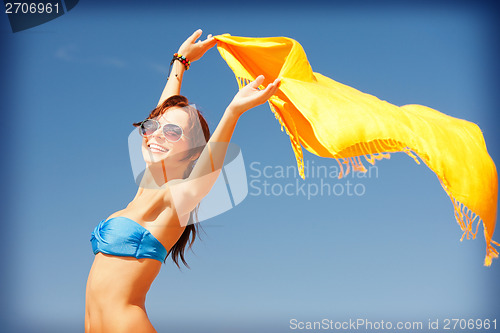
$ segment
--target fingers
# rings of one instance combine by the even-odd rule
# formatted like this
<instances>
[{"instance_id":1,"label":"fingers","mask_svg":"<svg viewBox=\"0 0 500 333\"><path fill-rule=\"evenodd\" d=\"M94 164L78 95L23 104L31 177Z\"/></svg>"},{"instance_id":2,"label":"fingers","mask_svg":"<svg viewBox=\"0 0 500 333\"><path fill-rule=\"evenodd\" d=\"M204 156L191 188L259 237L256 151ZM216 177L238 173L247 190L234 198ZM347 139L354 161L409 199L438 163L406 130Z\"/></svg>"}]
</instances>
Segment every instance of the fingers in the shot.
<instances>
[{"instance_id":1,"label":"fingers","mask_svg":"<svg viewBox=\"0 0 500 333\"><path fill-rule=\"evenodd\" d=\"M276 91L278 88L281 81L281 79L279 78L277 78L265 88L262 92L266 92L272 89L274 91ZM258 89L260 85L264 82L265 78L263 75L259 75L256 79L249 84L252 88Z\"/></svg>"},{"instance_id":2,"label":"fingers","mask_svg":"<svg viewBox=\"0 0 500 333\"><path fill-rule=\"evenodd\" d=\"M256 79L249 84L252 87L257 89L263 83L265 79L264 75L259 75ZM274 87L274 86L279 87L281 80L280 78L276 78L275 80L266 87L266 89L270 88L270 89Z\"/></svg>"},{"instance_id":3,"label":"fingers","mask_svg":"<svg viewBox=\"0 0 500 333\"><path fill-rule=\"evenodd\" d=\"M274 87L274 91L273 95L279 88L281 83L281 78L277 78L273 83Z\"/></svg>"},{"instance_id":4,"label":"fingers","mask_svg":"<svg viewBox=\"0 0 500 333\"><path fill-rule=\"evenodd\" d=\"M188 39L189 42L191 43L195 43L195 41L202 35L202 31L203 30L199 29L195 31Z\"/></svg>"},{"instance_id":5,"label":"fingers","mask_svg":"<svg viewBox=\"0 0 500 333\"><path fill-rule=\"evenodd\" d=\"M281 79L277 78L275 81L269 84L268 85L265 89L261 91L263 96L266 100L268 99L276 93L278 89L281 82Z\"/></svg>"},{"instance_id":6,"label":"fingers","mask_svg":"<svg viewBox=\"0 0 500 333\"><path fill-rule=\"evenodd\" d=\"M282 79L278 78L276 79L271 83L267 86L265 90L270 89L276 90L278 89L281 82L281 80Z\"/></svg>"},{"instance_id":7,"label":"fingers","mask_svg":"<svg viewBox=\"0 0 500 333\"><path fill-rule=\"evenodd\" d=\"M213 35L208 35L206 40L203 41L199 44L203 45L203 47L211 48L212 47L217 43L217 41L216 39L211 36Z\"/></svg>"},{"instance_id":8,"label":"fingers","mask_svg":"<svg viewBox=\"0 0 500 333\"><path fill-rule=\"evenodd\" d=\"M254 97L254 102L258 103L254 105L259 105L266 102L272 96L276 93L279 87L279 85L281 81L280 79L276 79L275 81L269 84L265 88L265 89L255 92ZM263 83L264 77L265 76L260 75L252 82L247 86L249 86L253 89L256 89L259 85Z\"/></svg>"},{"instance_id":9,"label":"fingers","mask_svg":"<svg viewBox=\"0 0 500 333\"><path fill-rule=\"evenodd\" d=\"M216 41L213 38L212 34L209 34L206 39L205 41L197 40L197 39L201 37L202 33L202 29L199 29L195 31L188 39L189 42L194 44L195 43L206 43L204 44L214 43L215 45Z\"/></svg>"},{"instance_id":10,"label":"fingers","mask_svg":"<svg viewBox=\"0 0 500 333\"><path fill-rule=\"evenodd\" d=\"M265 78L264 75L259 75L256 79L249 84L252 88L258 89L258 88L263 82Z\"/></svg>"}]
</instances>

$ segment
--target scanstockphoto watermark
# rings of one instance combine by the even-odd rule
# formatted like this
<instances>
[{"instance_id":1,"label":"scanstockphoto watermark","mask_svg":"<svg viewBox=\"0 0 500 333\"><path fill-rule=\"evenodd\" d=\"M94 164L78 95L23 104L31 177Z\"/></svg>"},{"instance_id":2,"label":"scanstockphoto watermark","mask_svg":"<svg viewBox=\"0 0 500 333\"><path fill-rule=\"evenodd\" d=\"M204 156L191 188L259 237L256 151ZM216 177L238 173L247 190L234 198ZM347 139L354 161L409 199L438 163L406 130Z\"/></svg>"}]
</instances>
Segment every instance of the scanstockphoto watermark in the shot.
<instances>
[{"instance_id":1,"label":"scanstockphoto watermark","mask_svg":"<svg viewBox=\"0 0 500 333\"><path fill-rule=\"evenodd\" d=\"M292 330L322 330L353 331L373 331L405 330L414 331L423 330L424 326L424 322L420 321L401 321L395 322L382 320L374 321L362 318L356 319L350 319L342 321L333 320L328 318L325 318L320 321L302 321L292 317L289 322L289 328ZM429 319L429 324L428 328L431 328Z\"/></svg>"},{"instance_id":2,"label":"scanstockphoto watermark","mask_svg":"<svg viewBox=\"0 0 500 333\"><path fill-rule=\"evenodd\" d=\"M497 318L453 318L430 318L420 321L400 321L372 320L364 318L341 320L333 320L329 318L324 318L319 321L300 320L293 318L289 320L289 328L292 330L310 330L314 331L323 330L328 330L345 331L349 332L358 331L366 332L371 331L391 331L395 332L400 331L408 331L412 332L425 330L426 331L437 331L441 330L450 332L467 331L479 331L483 332L490 331L496 331L497 327Z\"/></svg>"},{"instance_id":3,"label":"scanstockphoto watermark","mask_svg":"<svg viewBox=\"0 0 500 333\"><path fill-rule=\"evenodd\" d=\"M378 168L374 165L367 168L366 172L352 171L341 179L338 178L342 170L336 165L319 165L314 162L305 161L304 167L305 181L300 178L296 165L265 165L258 161L250 162L249 169L249 195L254 196L302 196L310 200L315 197L324 196L344 196L359 197L365 195L367 191L366 184L366 179L378 178Z\"/></svg>"}]
</instances>

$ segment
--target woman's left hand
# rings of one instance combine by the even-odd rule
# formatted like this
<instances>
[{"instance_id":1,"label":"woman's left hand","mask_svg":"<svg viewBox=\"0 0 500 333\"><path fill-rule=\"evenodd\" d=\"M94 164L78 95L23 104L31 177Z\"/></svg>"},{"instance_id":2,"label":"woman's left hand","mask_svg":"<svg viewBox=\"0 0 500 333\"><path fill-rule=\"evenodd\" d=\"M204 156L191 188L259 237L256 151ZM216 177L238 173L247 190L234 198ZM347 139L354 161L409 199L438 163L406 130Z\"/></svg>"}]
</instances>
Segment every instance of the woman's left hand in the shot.
<instances>
[{"instance_id":1,"label":"woman's left hand","mask_svg":"<svg viewBox=\"0 0 500 333\"><path fill-rule=\"evenodd\" d=\"M189 37L186 40L180 47L178 53L185 57L192 62L197 60L201 58L204 54L207 51L215 45L217 41L213 38L210 33L204 41L195 41L202 35L202 30L198 29Z\"/></svg>"},{"instance_id":2,"label":"woman's left hand","mask_svg":"<svg viewBox=\"0 0 500 333\"><path fill-rule=\"evenodd\" d=\"M237 93L228 107L228 109L232 112L237 116L239 116L248 110L264 103L272 96L276 93L281 82L279 78L273 82L268 85L265 89L259 91L258 87L264 82L264 76L260 75L253 81L241 89Z\"/></svg>"}]
</instances>

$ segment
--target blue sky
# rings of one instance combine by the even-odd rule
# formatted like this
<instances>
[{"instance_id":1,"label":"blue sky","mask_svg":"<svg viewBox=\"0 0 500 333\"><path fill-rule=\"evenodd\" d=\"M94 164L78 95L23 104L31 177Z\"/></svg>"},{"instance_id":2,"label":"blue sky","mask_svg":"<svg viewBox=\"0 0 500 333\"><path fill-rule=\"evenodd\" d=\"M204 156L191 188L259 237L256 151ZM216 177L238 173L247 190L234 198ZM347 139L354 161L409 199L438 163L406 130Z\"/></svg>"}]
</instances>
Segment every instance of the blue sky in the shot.
<instances>
[{"instance_id":1,"label":"blue sky","mask_svg":"<svg viewBox=\"0 0 500 333\"><path fill-rule=\"evenodd\" d=\"M125 206L136 193L126 142L133 123L144 118L156 104L164 86L169 60L182 41L198 27L206 33L256 37L291 36L302 44L314 71L398 105L418 103L478 124L483 131L490 155L498 166L500 159L495 99L495 39L492 17L485 6L398 6L388 3L382 6L351 5L291 4L281 11L278 6L195 5L189 10L175 5L109 5L102 8L83 1L65 16L29 30L11 34L7 18L0 19L3 48L3 121L15 122L20 135L12 136L4 128L4 225L3 312L11 331L83 332L85 283L93 258L89 238L96 223ZM258 194L265 180L276 187L298 183L292 175L283 178L258 176L260 171L296 165L290 143L266 104L242 116L232 141L241 147L249 181L254 181L247 198L234 209L202 223L205 233L186 257L192 269L179 270L168 260L150 291L146 304L150 319L159 332L290 332L289 320L305 321L368 318L374 321L423 321L450 318L497 318L499 305L497 282L500 270L497 259L489 269L482 266L485 250L484 238L460 242L461 232L454 218L452 204L431 170L400 153L377 163L371 178L310 177L305 185L326 183L346 187L347 181L363 190L363 195L318 195L314 197ZM214 48L186 73L182 92L205 113L212 131L237 90L235 77ZM337 162L304 153L311 166L337 166Z\"/></svg>"}]
</instances>

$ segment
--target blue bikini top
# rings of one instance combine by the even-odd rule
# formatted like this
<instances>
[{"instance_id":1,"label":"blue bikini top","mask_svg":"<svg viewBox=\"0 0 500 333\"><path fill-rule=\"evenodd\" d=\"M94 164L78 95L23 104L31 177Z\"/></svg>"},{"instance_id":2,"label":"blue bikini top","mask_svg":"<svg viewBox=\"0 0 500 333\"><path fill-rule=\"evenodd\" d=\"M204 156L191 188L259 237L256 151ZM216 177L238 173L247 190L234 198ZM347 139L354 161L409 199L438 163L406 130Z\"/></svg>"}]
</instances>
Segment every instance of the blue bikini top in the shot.
<instances>
[{"instance_id":1,"label":"blue bikini top","mask_svg":"<svg viewBox=\"0 0 500 333\"><path fill-rule=\"evenodd\" d=\"M149 258L158 260L163 262L167 255L167 251L163 245L145 228L138 223L126 217L115 217L107 220L102 220L96 227L91 235L91 241L94 254L100 252L111 255L120 256L134 257L138 259L143 258Z\"/></svg>"}]
</instances>

